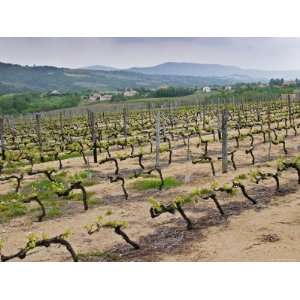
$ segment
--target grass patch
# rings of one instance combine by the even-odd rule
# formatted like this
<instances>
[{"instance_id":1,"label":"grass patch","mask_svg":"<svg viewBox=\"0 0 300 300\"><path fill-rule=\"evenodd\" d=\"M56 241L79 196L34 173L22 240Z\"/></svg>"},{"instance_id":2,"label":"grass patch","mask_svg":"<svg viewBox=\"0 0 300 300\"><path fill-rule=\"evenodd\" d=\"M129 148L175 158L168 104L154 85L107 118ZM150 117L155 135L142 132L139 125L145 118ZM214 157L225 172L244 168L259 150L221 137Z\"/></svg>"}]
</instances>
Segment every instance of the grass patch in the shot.
<instances>
[{"instance_id":1,"label":"grass patch","mask_svg":"<svg viewBox=\"0 0 300 300\"><path fill-rule=\"evenodd\" d=\"M96 175L97 175L97 172L93 170L84 170L69 177L69 180L72 181L81 181L84 186L86 187L94 185L98 183Z\"/></svg>"},{"instance_id":2,"label":"grass patch","mask_svg":"<svg viewBox=\"0 0 300 300\"><path fill-rule=\"evenodd\" d=\"M58 217L62 215L62 211L57 207L53 207L55 206L51 207L47 210L46 214L47 218L54 218Z\"/></svg>"},{"instance_id":3,"label":"grass patch","mask_svg":"<svg viewBox=\"0 0 300 300\"><path fill-rule=\"evenodd\" d=\"M88 204L91 206L101 205L103 204L103 200L101 199L95 198L91 198L89 199L88 200Z\"/></svg>"},{"instance_id":4,"label":"grass patch","mask_svg":"<svg viewBox=\"0 0 300 300\"><path fill-rule=\"evenodd\" d=\"M79 157L82 155L78 152L74 152L70 153L62 153L60 157L62 161L63 160L69 159L72 158Z\"/></svg>"},{"instance_id":5,"label":"grass patch","mask_svg":"<svg viewBox=\"0 0 300 300\"><path fill-rule=\"evenodd\" d=\"M29 197L33 194L37 195L39 199L43 204L46 210L46 219L56 218L62 215L65 209L71 201L75 201L82 202L82 193L78 190L73 191L67 196L59 197L56 193L56 185L43 176L41 178L23 185L21 187L20 193L24 198ZM29 213L35 217L40 210L36 203L24 204L22 198L17 196L13 191L4 195L0 195L0 223L4 223L16 217L22 216ZM87 186L95 184L97 179L95 171L89 170L84 170L70 176L67 172L63 171L53 175L56 183L61 184L62 189L67 189L72 181L82 181L83 185ZM87 194L88 202L90 206L95 206L102 204L102 200L92 197L95 193L88 191Z\"/></svg>"},{"instance_id":6,"label":"grass patch","mask_svg":"<svg viewBox=\"0 0 300 300\"><path fill-rule=\"evenodd\" d=\"M158 189L161 183L160 179L157 177L153 178L150 178L140 179L133 183L133 185L132 185L134 189L141 191L152 189ZM168 177L164 178L164 184L163 188L166 189L168 189L179 186L183 183L182 182L173 177Z\"/></svg>"},{"instance_id":7,"label":"grass patch","mask_svg":"<svg viewBox=\"0 0 300 300\"><path fill-rule=\"evenodd\" d=\"M24 215L27 213L27 208L25 204L20 201L15 197L15 193L8 193L8 194L0 196L0 223L3 223L8 221L13 218Z\"/></svg>"},{"instance_id":8,"label":"grass patch","mask_svg":"<svg viewBox=\"0 0 300 300\"><path fill-rule=\"evenodd\" d=\"M67 199L71 201L82 201L82 192L79 190L74 190L76 191L72 191L69 195L64 198ZM94 195L95 193L96 192L88 191L87 192L87 200L90 201L90 197Z\"/></svg>"}]
</instances>

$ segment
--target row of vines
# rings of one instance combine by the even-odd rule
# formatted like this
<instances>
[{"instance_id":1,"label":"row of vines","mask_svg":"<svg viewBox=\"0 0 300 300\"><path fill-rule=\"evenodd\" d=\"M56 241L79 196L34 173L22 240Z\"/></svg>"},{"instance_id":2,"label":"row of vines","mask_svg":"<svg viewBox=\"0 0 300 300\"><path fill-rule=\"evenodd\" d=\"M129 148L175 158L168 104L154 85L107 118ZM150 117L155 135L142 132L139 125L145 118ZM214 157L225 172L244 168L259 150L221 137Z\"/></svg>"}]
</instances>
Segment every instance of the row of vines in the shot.
<instances>
[{"instance_id":1,"label":"row of vines","mask_svg":"<svg viewBox=\"0 0 300 300\"><path fill-rule=\"evenodd\" d=\"M238 193L254 207L260 201L252 196L248 189L249 182L257 184L269 179L274 180L276 192L280 190L280 179L282 174L291 170L296 171L300 185L300 157L292 149L294 139L299 135L300 119L300 103L289 101L248 102L235 104L202 104L176 108L152 109L136 111L129 111L125 106L122 112L106 113L96 113L92 111L77 115L66 115L63 111L56 114L37 114L23 118L0 117L0 139L1 143L0 178L1 186L9 186L9 190L0 191L0 224L33 211L36 222L44 222L53 217L58 217L55 213L55 208L71 200L81 201L84 212L95 208L88 187L106 182L119 185L120 201L130 201L130 181L141 178L155 178L158 182L156 188L162 192L167 186L169 178L163 174L180 160L176 153L185 153L184 163L197 166L201 170L208 165L210 172L210 185L196 188L190 193L177 196L174 200L166 202L158 197L149 197L149 217L156 218L163 214L179 214L189 231L194 228L194 221L189 217L186 207L211 200L222 217L226 217L226 213L219 200L224 193L229 197ZM16 258L23 259L34 249L40 247L49 247L54 244L64 246L74 261L78 261L78 256L68 239L71 233L67 230L56 236L30 234L24 247L9 254L2 253L4 240L0 244L0 261L4 262ZM128 225L126 221L113 218L113 212L108 211L85 226L87 235L92 235L106 228L111 229L135 250L142 248L138 242L131 239L125 230ZM73 170L66 162L80 161L80 170ZM217 179L227 175L229 171L237 172L224 183ZM276 165L266 171L260 166L266 163L277 161ZM134 167L122 168L122 164L129 161ZM247 172L239 172L245 165L251 169ZM236 158L244 154L247 159L242 161ZM268 150L261 155L260 147L264 147ZM273 149L280 155L275 155ZM95 165L100 170L95 171Z\"/></svg>"}]
</instances>

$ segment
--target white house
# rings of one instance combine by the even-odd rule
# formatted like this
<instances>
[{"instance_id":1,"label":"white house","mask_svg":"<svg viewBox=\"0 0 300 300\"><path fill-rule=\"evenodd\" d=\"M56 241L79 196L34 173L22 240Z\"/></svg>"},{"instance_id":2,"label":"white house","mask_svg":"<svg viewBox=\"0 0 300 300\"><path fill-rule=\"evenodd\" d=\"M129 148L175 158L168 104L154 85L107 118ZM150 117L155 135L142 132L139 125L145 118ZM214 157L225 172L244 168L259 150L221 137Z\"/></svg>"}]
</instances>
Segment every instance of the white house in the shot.
<instances>
[{"instance_id":1,"label":"white house","mask_svg":"<svg viewBox=\"0 0 300 300\"><path fill-rule=\"evenodd\" d=\"M63 94L57 90L52 90L54 91L49 92L48 95L51 96L58 96Z\"/></svg>"},{"instance_id":2,"label":"white house","mask_svg":"<svg viewBox=\"0 0 300 300\"><path fill-rule=\"evenodd\" d=\"M169 87L169 86L164 84L164 85L159 86L159 89L168 89Z\"/></svg>"},{"instance_id":3,"label":"white house","mask_svg":"<svg viewBox=\"0 0 300 300\"><path fill-rule=\"evenodd\" d=\"M206 93L207 93L211 92L211 88L207 86L205 87L203 87L202 91Z\"/></svg>"},{"instance_id":4,"label":"white house","mask_svg":"<svg viewBox=\"0 0 300 300\"><path fill-rule=\"evenodd\" d=\"M110 94L103 94L99 93L95 93L91 95L90 95L88 99L88 102L93 103L91 102L101 101L105 101L112 100L112 95Z\"/></svg>"},{"instance_id":5,"label":"white house","mask_svg":"<svg viewBox=\"0 0 300 300\"><path fill-rule=\"evenodd\" d=\"M230 86L225 86L224 90L225 88L225 91L231 91L232 89L232 87Z\"/></svg>"},{"instance_id":6,"label":"white house","mask_svg":"<svg viewBox=\"0 0 300 300\"><path fill-rule=\"evenodd\" d=\"M95 102L100 99L100 94L99 93L95 93L91 95L90 95L88 99L88 102L92 103L90 102Z\"/></svg>"},{"instance_id":7,"label":"white house","mask_svg":"<svg viewBox=\"0 0 300 300\"><path fill-rule=\"evenodd\" d=\"M103 101L107 101L112 100L112 95L110 94L102 94L101 96L100 94L100 99L98 100Z\"/></svg>"},{"instance_id":8,"label":"white house","mask_svg":"<svg viewBox=\"0 0 300 300\"><path fill-rule=\"evenodd\" d=\"M258 83L257 87L262 88L267 87L267 85L262 83Z\"/></svg>"},{"instance_id":9,"label":"white house","mask_svg":"<svg viewBox=\"0 0 300 300\"><path fill-rule=\"evenodd\" d=\"M283 85L286 86L291 86L296 85L296 81L294 80L290 80L288 81L284 81Z\"/></svg>"},{"instance_id":10,"label":"white house","mask_svg":"<svg viewBox=\"0 0 300 300\"><path fill-rule=\"evenodd\" d=\"M123 95L126 97L130 97L138 95L138 92L132 89L124 91Z\"/></svg>"}]
</instances>

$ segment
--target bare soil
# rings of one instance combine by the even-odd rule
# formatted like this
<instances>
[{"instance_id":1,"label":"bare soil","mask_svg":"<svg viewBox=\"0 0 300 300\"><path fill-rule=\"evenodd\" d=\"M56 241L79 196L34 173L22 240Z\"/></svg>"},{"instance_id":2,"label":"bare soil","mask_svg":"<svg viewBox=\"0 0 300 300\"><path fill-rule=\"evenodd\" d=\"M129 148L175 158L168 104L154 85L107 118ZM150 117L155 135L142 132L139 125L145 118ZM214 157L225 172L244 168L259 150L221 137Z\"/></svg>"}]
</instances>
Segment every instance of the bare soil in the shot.
<instances>
[{"instance_id":1,"label":"bare soil","mask_svg":"<svg viewBox=\"0 0 300 300\"><path fill-rule=\"evenodd\" d=\"M82 260L89 261L288 261L300 261L300 187L297 182L297 174L293 171L286 171L280 179L280 191L276 192L274 183L271 179L258 184L250 183L246 185L249 193L259 203L255 205L248 201L239 193L232 197L223 196L219 199L226 215L222 218L211 200L204 200L184 208L194 225L194 230L187 230L183 219L178 215L164 214L152 220L149 213L150 203L146 200L150 197L167 202L175 199L176 196L187 194L194 189L208 186L215 180L221 183L227 182L236 175L246 173L252 168L250 156L245 154L244 150L249 147L249 140L245 139L236 153L237 171L230 166L227 174L221 174L221 162L216 159L220 153L220 143L209 143L209 153L215 158L217 177L212 177L209 164L194 164L187 160L186 148L182 146L175 150L171 166L167 164L167 154L162 155L162 169L164 177L171 176L184 182L181 186L160 191L156 190L140 191L133 189L132 184L136 179L127 179L126 184L129 194L129 200L125 200L119 183L111 183L105 178L115 170L113 164L100 165L91 163L91 169L99 171L99 183L86 189L96 193L92 196L101 199L101 203L84 212L80 202L75 202L63 212L63 216L38 223L30 216L19 217L0 225L0 238L5 241L3 254L12 254L25 245L27 235L32 232L45 233L49 236L55 236L70 228L73 233L69 239L77 253L81 253ZM125 230L128 235L141 246L141 250L134 250L110 229L104 229L92 236L88 235L84 226L95 221L96 217L108 211L112 209L113 215L109 218L127 221L129 225ZM259 164L265 170L275 170L275 159L284 156L282 145L272 146L272 161L266 163L268 145L255 135L255 155L257 159L256 168ZM35 249L23 261L71 261L70 257L64 248L53 246ZM73 173L86 168L81 157L62 161L67 172ZM300 136L293 136L291 131L286 142L289 156L297 156L300 143ZM136 158L119 162L121 174L127 175L139 168ZM195 158L203 149L195 147L198 141L195 137L192 141L191 150ZM14 183L0 183L1 194L13 189ZM45 168L49 166L57 166L56 162L37 164L34 168ZM155 160L149 154L144 161L146 167L150 167ZM229 146L233 149L236 142L232 141ZM33 176L25 180L34 180ZM177 143L182 145L182 140Z\"/></svg>"}]
</instances>

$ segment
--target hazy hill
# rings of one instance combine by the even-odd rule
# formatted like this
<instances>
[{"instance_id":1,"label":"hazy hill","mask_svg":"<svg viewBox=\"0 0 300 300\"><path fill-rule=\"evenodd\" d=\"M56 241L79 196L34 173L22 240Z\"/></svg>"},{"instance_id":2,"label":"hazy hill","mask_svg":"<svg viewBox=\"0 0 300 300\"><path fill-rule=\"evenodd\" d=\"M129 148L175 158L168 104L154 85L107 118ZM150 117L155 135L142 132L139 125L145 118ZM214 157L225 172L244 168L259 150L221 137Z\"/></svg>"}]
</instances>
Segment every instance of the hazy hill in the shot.
<instances>
[{"instance_id":1,"label":"hazy hill","mask_svg":"<svg viewBox=\"0 0 300 300\"><path fill-rule=\"evenodd\" d=\"M70 91L76 91L84 88L93 89L106 90L143 87L152 88L157 88L163 85L168 85L186 87L191 87L209 85L218 85L231 84L235 82L246 81L253 81L253 79L246 77L204 76L200 77L194 76L162 75L146 74L123 70L108 71L98 70L74 69L52 67L50 66L23 66L14 64L0 63L0 93L14 92L31 90L34 91L47 91L51 90Z\"/></svg>"},{"instance_id":2,"label":"hazy hill","mask_svg":"<svg viewBox=\"0 0 300 300\"><path fill-rule=\"evenodd\" d=\"M60 68L48 66L23 66L14 64L0 63L0 94L24 91L47 91L51 90L72 91L83 89L112 90L128 88L146 87L147 88L157 88L163 85L168 85L178 87L191 87L209 85L223 85L241 82L267 81L271 78L280 78L291 79L300 78L300 71L269 71L249 69L243 69L238 67L213 64L175 63L170 62L151 67L139 68L133 68L125 70L109 70L111 67L97 65L88 67L88 69L80 69ZM107 70L100 70L102 68Z\"/></svg>"},{"instance_id":3,"label":"hazy hill","mask_svg":"<svg viewBox=\"0 0 300 300\"><path fill-rule=\"evenodd\" d=\"M131 71L147 74L168 75L193 76L225 76L237 74L241 73L241 69L237 67L220 65L214 64L207 64L185 63L168 62L151 67L147 67L135 68L128 69Z\"/></svg>"},{"instance_id":4,"label":"hazy hill","mask_svg":"<svg viewBox=\"0 0 300 300\"><path fill-rule=\"evenodd\" d=\"M161 75L169 75L192 76L217 76L234 78L236 79L245 77L246 78L250 78L253 80L268 80L274 77L282 77L286 79L295 79L296 77L300 77L300 70L283 70L273 71L250 69L243 69L239 67L216 64L183 63L173 62L169 62L150 67L131 68L127 70L137 72L145 74L154 75L152 74Z\"/></svg>"},{"instance_id":5,"label":"hazy hill","mask_svg":"<svg viewBox=\"0 0 300 300\"><path fill-rule=\"evenodd\" d=\"M111 71L117 70L118 69L113 67L101 65L93 65L91 66L83 67L82 69L90 70Z\"/></svg>"}]
</instances>

